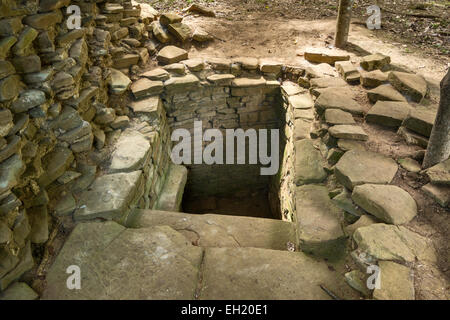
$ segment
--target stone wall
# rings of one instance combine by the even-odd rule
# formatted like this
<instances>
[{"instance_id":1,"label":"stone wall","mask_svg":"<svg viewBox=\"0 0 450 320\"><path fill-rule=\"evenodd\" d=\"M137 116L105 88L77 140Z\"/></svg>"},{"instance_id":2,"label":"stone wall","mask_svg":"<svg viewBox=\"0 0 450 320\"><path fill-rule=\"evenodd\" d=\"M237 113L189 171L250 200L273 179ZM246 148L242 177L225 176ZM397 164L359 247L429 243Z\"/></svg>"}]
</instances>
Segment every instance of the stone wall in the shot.
<instances>
[{"instance_id":1,"label":"stone wall","mask_svg":"<svg viewBox=\"0 0 450 320\"><path fill-rule=\"evenodd\" d=\"M148 13L141 18L141 8L125 0L97 1L83 0L7 0L0 3L0 292L41 259L34 254L48 239L57 221L81 208L80 197L98 176L104 173L103 162L107 163L112 147L123 129L135 121L127 108L128 90L131 83L130 79L138 66L146 63L149 58L148 46L152 36L148 31L157 14ZM148 185L137 200L135 205L144 208L151 207L162 187L169 163L168 158L170 145L164 110L160 109L151 114L148 119L135 124L151 146L151 156L142 171ZM81 10L81 29L69 29L67 22L72 17L67 12L68 5L78 5ZM152 41L149 49L154 49Z\"/></svg>"},{"instance_id":2,"label":"stone wall","mask_svg":"<svg viewBox=\"0 0 450 320\"><path fill-rule=\"evenodd\" d=\"M164 83L163 102L171 129L183 128L189 130L193 136L194 121L202 121L203 130L212 128L220 130L224 137L224 162L226 157L226 129L273 129L283 127L280 88L280 84L277 78L282 76L282 65L273 62L259 63L258 59L246 58L227 59L207 58L205 59L189 59L178 63L170 64L159 71L162 75L165 69L167 78ZM186 189L187 195L192 197L203 196L231 195L237 192L241 193L246 190L250 192L268 189L270 181L270 176L260 176L260 165L237 164L235 151L235 165L189 165L190 172ZM247 138L245 150L249 149ZM208 145L204 142L203 149Z\"/></svg>"}]
</instances>

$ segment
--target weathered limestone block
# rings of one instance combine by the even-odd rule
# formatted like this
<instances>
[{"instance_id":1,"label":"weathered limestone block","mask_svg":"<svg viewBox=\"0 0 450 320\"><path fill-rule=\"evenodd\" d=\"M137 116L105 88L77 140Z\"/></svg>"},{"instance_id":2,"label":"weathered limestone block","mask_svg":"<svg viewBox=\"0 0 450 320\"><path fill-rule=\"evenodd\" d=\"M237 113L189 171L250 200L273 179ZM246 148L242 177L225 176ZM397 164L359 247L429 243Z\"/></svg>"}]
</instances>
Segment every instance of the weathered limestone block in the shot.
<instances>
[{"instance_id":1,"label":"weathered limestone block","mask_svg":"<svg viewBox=\"0 0 450 320\"><path fill-rule=\"evenodd\" d=\"M420 261L427 261L431 262L436 261L436 253L432 242L424 237L401 226L390 225L379 223L357 229L352 237L358 245L359 250L366 253L379 260L388 260L402 262L414 262L416 258Z\"/></svg>"},{"instance_id":2,"label":"weathered limestone block","mask_svg":"<svg viewBox=\"0 0 450 320\"><path fill-rule=\"evenodd\" d=\"M0 279L0 291L5 290L11 283L19 278L22 274L31 269L34 265L34 260L32 254L31 245L29 241L28 241L24 248L20 251L19 256L19 263L15 266L16 267Z\"/></svg>"},{"instance_id":3,"label":"weathered limestone block","mask_svg":"<svg viewBox=\"0 0 450 320\"><path fill-rule=\"evenodd\" d=\"M52 11L69 5L70 4L70 0L40 0L39 5L39 11L42 12Z\"/></svg>"},{"instance_id":4,"label":"weathered limestone block","mask_svg":"<svg viewBox=\"0 0 450 320\"><path fill-rule=\"evenodd\" d=\"M111 76L108 82L109 88L111 92L111 93L120 95L127 91L131 84L131 80L124 74L118 70L111 68Z\"/></svg>"},{"instance_id":5,"label":"weathered limestone block","mask_svg":"<svg viewBox=\"0 0 450 320\"><path fill-rule=\"evenodd\" d=\"M43 294L43 299L138 299L192 299L196 291L200 264L202 257L202 249L191 245L184 236L167 226L155 227L144 229L127 229L113 222L92 222L78 224L72 232L48 273L47 278L47 286ZM69 290L66 285L67 277L65 273L67 265L77 264L82 270L86 270L82 275L82 290ZM117 283L109 282L113 277L122 279L120 288L116 287ZM108 284L98 287L98 281ZM105 246L110 249L105 251Z\"/></svg>"},{"instance_id":6,"label":"weathered limestone block","mask_svg":"<svg viewBox=\"0 0 450 320\"><path fill-rule=\"evenodd\" d=\"M35 300L39 297L38 294L25 283L23 282L15 282L7 288L4 292L0 293L0 300Z\"/></svg>"},{"instance_id":7,"label":"weathered limestone block","mask_svg":"<svg viewBox=\"0 0 450 320\"><path fill-rule=\"evenodd\" d=\"M341 139L356 140L367 141L369 137L368 136L366 132L359 126L355 125L334 125L336 126L332 126L329 130L330 135L336 138Z\"/></svg>"},{"instance_id":8,"label":"weathered limestone block","mask_svg":"<svg viewBox=\"0 0 450 320\"><path fill-rule=\"evenodd\" d=\"M111 156L111 163L108 170L112 173L129 172L144 169L149 165L151 150L150 144L144 136L137 131L131 130L125 130L121 135L119 139L115 145L115 149Z\"/></svg>"},{"instance_id":9,"label":"weathered limestone block","mask_svg":"<svg viewBox=\"0 0 450 320\"><path fill-rule=\"evenodd\" d=\"M131 87L131 91L136 99L139 99L154 95L157 95L163 92L163 87L164 89L163 82L161 81L153 81L146 78L142 78L132 83Z\"/></svg>"},{"instance_id":10,"label":"weathered limestone block","mask_svg":"<svg viewBox=\"0 0 450 320\"><path fill-rule=\"evenodd\" d=\"M174 35L176 39L177 39L182 42L185 42L191 38L193 33L190 27L187 25L183 23L173 23L169 25L168 26L168 31Z\"/></svg>"},{"instance_id":11,"label":"weathered limestone block","mask_svg":"<svg viewBox=\"0 0 450 320\"><path fill-rule=\"evenodd\" d=\"M220 86L231 86L232 82L235 78L235 76L231 74L215 74L210 76L209 77L208 75L207 80L215 85Z\"/></svg>"},{"instance_id":12,"label":"weathered limestone block","mask_svg":"<svg viewBox=\"0 0 450 320\"><path fill-rule=\"evenodd\" d=\"M300 247L302 251L333 260L340 257L345 250L346 237L343 232L339 218L342 214L341 210L333 204L328 196L328 191L326 187L317 185L304 185L296 188L296 200L298 228L300 243Z\"/></svg>"},{"instance_id":13,"label":"weathered limestone block","mask_svg":"<svg viewBox=\"0 0 450 320\"><path fill-rule=\"evenodd\" d=\"M323 92L315 102L315 108L319 113L323 113L327 109L339 109L350 113L356 115L362 115L363 111L362 107L354 100L346 94L342 93L337 90L332 90L335 92L327 91Z\"/></svg>"},{"instance_id":14,"label":"weathered limestone block","mask_svg":"<svg viewBox=\"0 0 450 320\"><path fill-rule=\"evenodd\" d=\"M136 101L132 102L130 106L133 111L134 112L138 114L142 114L149 118L153 120L158 119L161 113L163 106L161 98L158 96L154 96L138 101Z\"/></svg>"},{"instance_id":15,"label":"weathered limestone block","mask_svg":"<svg viewBox=\"0 0 450 320\"><path fill-rule=\"evenodd\" d=\"M378 153L354 149L353 150L346 152L336 165L335 172L338 181L351 190L358 185L369 183L374 184L389 184L397 173L398 167L397 163L392 159Z\"/></svg>"},{"instance_id":16,"label":"weathered limestone block","mask_svg":"<svg viewBox=\"0 0 450 320\"><path fill-rule=\"evenodd\" d=\"M414 278L412 272L408 267L389 261L379 261L380 273L380 280L382 284L380 288L373 291L373 298L377 300L415 300Z\"/></svg>"},{"instance_id":17,"label":"weathered limestone block","mask_svg":"<svg viewBox=\"0 0 450 320\"><path fill-rule=\"evenodd\" d=\"M166 46L158 53L157 58L158 61L164 64L170 64L180 62L180 61L188 59L188 53L186 50L179 48L175 46Z\"/></svg>"},{"instance_id":18,"label":"weathered limestone block","mask_svg":"<svg viewBox=\"0 0 450 320\"><path fill-rule=\"evenodd\" d=\"M192 38L193 40L199 42L203 43L204 42L213 41L214 39L214 37L200 27L198 27L193 31Z\"/></svg>"},{"instance_id":19,"label":"weathered limestone block","mask_svg":"<svg viewBox=\"0 0 450 320\"><path fill-rule=\"evenodd\" d=\"M396 186L388 185L380 185L367 184L360 186L356 186L353 191L352 198L354 202L364 210L380 219L386 223L399 225L407 223L413 219L417 214L417 205L415 201L408 192Z\"/></svg>"},{"instance_id":20,"label":"weathered limestone block","mask_svg":"<svg viewBox=\"0 0 450 320\"><path fill-rule=\"evenodd\" d=\"M152 70L151 70L141 74L142 77L145 77L151 80L158 81L165 81L169 79L170 78L170 74L165 70L161 68L157 68Z\"/></svg>"},{"instance_id":21,"label":"weathered limestone block","mask_svg":"<svg viewBox=\"0 0 450 320\"><path fill-rule=\"evenodd\" d=\"M58 147L44 157L42 161L45 170L45 174L41 175L38 181L40 185L44 187L49 185L63 174L69 167L73 161L74 157L71 151L67 148Z\"/></svg>"},{"instance_id":22,"label":"weathered limestone block","mask_svg":"<svg viewBox=\"0 0 450 320\"><path fill-rule=\"evenodd\" d=\"M404 102L378 101L369 111L366 116L366 121L371 123L375 123L383 126L394 127L400 127L405 119L411 111L411 107L408 103Z\"/></svg>"},{"instance_id":23,"label":"weathered limestone block","mask_svg":"<svg viewBox=\"0 0 450 320\"><path fill-rule=\"evenodd\" d=\"M341 61L335 63L336 68L339 73L348 83L353 84L358 84L360 81L360 74L359 72L353 64L352 62L348 61Z\"/></svg>"},{"instance_id":24,"label":"weathered limestone block","mask_svg":"<svg viewBox=\"0 0 450 320\"><path fill-rule=\"evenodd\" d=\"M383 71L377 70L373 70L375 71L365 72L361 73L361 84L365 87L371 88L376 87L388 81L388 74L381 72Z\"/></svg>"},{"instance_id":25,"label":"weathered limestone block","mask_svg":"<svg viewBox=\"0 0 450 320\"><path fill-rule=\"evenodd\" d=\"M426 137L430 137L433 126L435 121L436 113L430 110L423 108L414 108L405 119L402 125L411 130L417 133Z\"/></svg>"},{"instance_id":26,"label":"weathered limestone block","mask_svg":"<svg viewBox=\"0 0 450 320\"><path fill-rule=\"evenodd\" d=\"M322 163L323 159L320 153L314 146L312 140L307 139L303 139L295 142L295 171L294 182L298 185L308 184L315 183L319 183L323 181L327 176Z\"/></svg>"},{"instance_id":27,"label":"weathered limestone block","mask_svg":"<svg viewBox=\"0 0 450 320\"><path fill-rule=\"evenodd\" d=\"M6 78L7 77L15 73L15 69L12 64L8 61L0 61L0 79Z\"/></svg>"},{"instance_id":28,"label":"weathered limestone block","mask_svg":"<svg viewBox=\"0 0 450 320\"><path fill-rule=\"evenodd\" d=\"M23 21L25 24L30 26L33 28L41 30L47 30L50 28L49 27L53 26L62 22L63 18L63 16L60 10L56 10L51 12L32 15L25 17Z\"/></svg>"},{"instance_id":29,"label":"weathered limestone block","mask_svg":"<svg viewBox=\"0 0 450 320\"><path fill-rule=\"evenodd\" d=\"M437 184L450 185L450 159L448 159L430 168L425 171L426 174L430 179L432 183Z\"/></svg>"},{"instance_id":30,"label":"weathered limestone block","mask_svg":"<svg viewBox=\"0 0 450 320\"><path fill-rule=\"evenodd\" d=\"M391 86L392 85L386 84L388 85L381 85L367 92L368 97L371 102L374 103L378 101L396 101L405 102L407 101L405 97Z\"/></svg>"},{"instance_id":31,"label":"weathered limestone block","mask_svg":"<svg viewBox=\"0 0 450 320\"><path fill-rule=\"evenodd\" d=\"M19 56L23 56L28 54L31 53L31 45L34 40L38 36L38 32L34 29L30 27L26 27L21 33L18 38L17 42L15 44L12 48L12 52L16 55Z\"/></svg>"},{"instance_id":32,"label":"weathered limestone block","mask_svg":"<svg viewBox=\"0 0 450 320\"><path fill-rule=\"evenodd\" d=\"M329 49L309 48L304 51L304 58L310 62L319 63L327 63L333 65L338 61L347 61L351 58L348 54L339 52L340 51Z\"/></svg>"},{"instance_id":33,"label":"weathered limestone block","mask_svg":"<svg viewBox=\"0 0 450 320\"><path fill-rule=\"evenodd\" d=\"M418 75L401 72L393 72L395 71L389 73L389 80L392 85L399 91L405 95L409 96L414 101L419 103L427 95L428 89L427 83L424 78Z\"/></svg>"},{"instance_id":34,"label":"weathered limestone block","mask_svg":"<svg viewBox=\"0 0 450 320\"><path fill-rule=\"evenodd\" d=\"M12 114L9 109L0 109L0 137L4 137L8 135L9 131L13 128L14 124L13 122L13 118ZM4 147L0 148L1 149Z\"/></svg>"},{"instance_id":35,"label":"weathered limestone block","mask_svg":"<svg viewBox=\"0 0 450 320\"><path fill-rule=\"evenodd\" d=\"M360 63L361 67L367 71L371 71L376 69L383 70L390 64L391 60L391 58L380 53L376 53L362 58Z\"/></svg>"},{"instance_id":36,"label":"weathered limestone block","mask_svg":"<svg viewBox=\"0 0 450 320\"><path fill-rule=\"evenodd\" d=\"M179 23L182 21L183 17L174 13L162 13L160 17L160 23L164 26L169 26L170 24Z\"/></svg>"},{"instance_id":37,"label":"weathered limestone block","mask_svg":"<svg viewBox=\"0 0 450 320\"><path fill-rule=\"evenodd\" d=\"M321 77L319 78L314 78L310 80L310 88L324 88L345 87L348 85L347 84L344 80L340 78L328 77Z\"/></svg>"},{"instance_id":38,"label":"weathered limestone block","mask_svg":"<svg viewBox=\"0 0 450 320\"><path fill-rule=\"evenodd\" d=\"M349 125L356 124L356 123L353 117L350 113L337 109L326 109L324 115L325 122L331 125Z\"/></svg>"},{"instance_id":39,"label":"weathered limestone block","mask_svg":"<svg viewBox=\"0 0 450 320\"><path fill-rule=\"evenodd\" d=\"M20 90L22 86L20 81L20 77L16 75L12 75L10 76L9 76L4 79L0 80L0 102L2 102L13 99L19 95Z\"/></svg>"},{"instance_id":40,"label":"weathered limestone block","mask_svg":"<svg viewBox=\"0 0 450 320\"><path fill-rule=\"evenodd\" d=\"M188 90L192 90L193 88L197 88L200 83L200 81L196 76L192 74L188 74L188 75L181 77L173 77L166 81L164 83L165 90L169 93L184 92Z\"/></svg>"},{"instance_id":41,"label":"weathered limestone block","mask_svg":"<svg viewBox=\"0 0 450 320\"><path fill-rule=\"evenodd\" d=\"M121 57L115 58L113 62L113 67L116 69L123 69L131 67L129 66L137 65L140 57L136 54L126 54Z\"/></svg>"},{"instance_id":42,"label":"weathered limestone block","mask_svg":"<svg viewBox=\"0 0 450 320\"><path fill-rule=\"evenodd\" d=\"M12 61L13 64L18 74L19 73L33 73L41 71L41 60L39 56L35 55L29 55L31 56L21 57L15 57Z\"/></svg>"},{"instance_id":43,"label":"weathered limestone block","mask_svg":"<svg viewBox=\"0 0 450 320\"><path fill-rule=\"evenodd\" d=\"M422 191L426 194L432 198L440 205L445 208L445 207L449 206L450 200L450 186L440 185L436 185L429 183L421 188Z\"/></svg>"},{"instance_id":44,"label":"weathered limestone block","mask_svg":"<svg viewBox=\"0 0 450 320\"><path fill-rule=\"evenodd\" d=\"M74 219L77 221L99 218L110 220L122 220L128 213L130 208L134 207L143 194L143 181L142 170L126 173L118 173L105 175L98 177L90 187L90 190L83 192L80 196L78 203L78 208L74 213Z\"/></svg>"},{"instance_id":45,"label":"weathered limestone block","mask_svg":"<svg viewBox=\"0 0 450 320\"><path fill-rule=\"evenodd\" d=\"M0 40L0 57L1 59L5 59L8 55L13 45L17 42L17 38L14 36L10 36L8 37L4 37L4 38Z\"/></svg>"},{"instance_id":46,"label":"weathered limestone block","mask_svg":"<svg viewBox=\"0 0 450 320\"><path fill-rule=\"evenodd\" d=\"M0 36L5 37L9 36L13 36L19 34L23 27L23 25L20 18L18 17L13 17L9 18L5 18L0 20Z\"/></svg>"},{"instance_id":47,"label":"weathered limestone block","mask_svg":"<svg viewBox=\"0 0 450 320\"><path fill-rule=\"evenodd\" d=\"M25 166L21 158L17 153L1 163L0 164L0 194L2 194L15 186L19 183L19 179L21 175L25 170Z\"/></svg>"},{"instance_id":48,"label":"weathered limestone block","mask_svg":"<svg viewBox=\"0 0 450 320\"><path fill-rule=\"evenodd\" d=\"M159 42L163 43L164 44L168 43L171 39L171 37L169 33L166 28L161 25L159 21L154 21L152 24L152 28L153 34Z\"/></svg>"}]
</instances>

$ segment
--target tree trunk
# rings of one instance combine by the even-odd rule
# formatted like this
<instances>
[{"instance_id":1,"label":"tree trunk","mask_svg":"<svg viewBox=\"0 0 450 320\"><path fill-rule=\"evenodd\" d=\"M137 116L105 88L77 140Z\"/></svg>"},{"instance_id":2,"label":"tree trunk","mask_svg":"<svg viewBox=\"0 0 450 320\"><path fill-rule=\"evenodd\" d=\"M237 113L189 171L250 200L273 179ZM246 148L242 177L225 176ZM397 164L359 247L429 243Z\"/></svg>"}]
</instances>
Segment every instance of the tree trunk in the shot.
<instances>
[{"instance_id":1,"label":"tree trunk","mask_svg":"<svg viewBox=\"0 0 450 320\"><path fill-rule=\"evenodd\" d=\"M336 31L335 40L335 46L338 48L342 48L346 45L348 38L349 31L351 19L352 7L354 0L339 0L339 7L338 14Z\"/></svg>"},{"instance_id":2,"label":"tree trunk","mask_svg":"<svg viewBox=\"0 0 450 320\"><path fill-rule=\"evenodd\" d=\"M425 169L435 165L438 163L448 159L450 155L450 68L446 75L442 80L440 85L441 89L440 94L440 102L434 126L430 138L427 150L423 164L423 168Z\"/></svg>"}]
</instances>

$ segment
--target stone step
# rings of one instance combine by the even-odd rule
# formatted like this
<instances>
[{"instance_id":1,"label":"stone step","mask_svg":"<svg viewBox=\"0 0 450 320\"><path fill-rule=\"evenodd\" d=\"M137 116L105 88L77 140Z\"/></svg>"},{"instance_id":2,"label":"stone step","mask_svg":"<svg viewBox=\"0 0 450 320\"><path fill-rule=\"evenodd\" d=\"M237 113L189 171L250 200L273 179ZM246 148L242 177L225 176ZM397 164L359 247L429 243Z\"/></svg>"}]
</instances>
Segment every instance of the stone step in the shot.
<instances>
[{"instance_id":1,"label":"stone step","mask_svg":"<svg viewBox=\"0 0 450 320\"><path fill-rule=\"evenodd\" d=\"M185 166L171 164L169 170L167 178L163 188L157 201L153 209L157 210L166 211L180 211L181 207L181 204L185 186L187 181L187 176L188 172Z\"/></svg>"},{"instance_id":2,"label":"stone step","mask_svg":"<svg viewBox=\"0 0 450 320\"><path fill-rule=\"evenodd\" d=\"M278 250L287 250L288 243L297 244L294 224L279 220L237 216L209 214L202 215L173 212L149 210L133 210L125 224L129 228L144 228L165 225L169 226L181 233L193 243L196 245L204 247L250 247L271 249Z\"/></svg>"},{"instance_id":3,"label":"stone step","mask_svg":"<svg viewBox=\"0 0 450 320\"><path fill-rule=\"evenodd\" d=\"M42 295L42 299L56 299L60 300L77 299L123 299L159 299L163 300L176 299L259 299L332 299L320 288L321 284L340 297L345 298L353 297L350 287L346 287L342 277L324 262L318 261L301 253L257 248L202 248L191 245L182 234L167 226L157 226L141 229L128 229L114 222L91 222L78 224L69 237L47 274L47 285ZM81 288L77 290L68 289L67 266L77 266L81 277Z\"/></svg>"}]
</instances>

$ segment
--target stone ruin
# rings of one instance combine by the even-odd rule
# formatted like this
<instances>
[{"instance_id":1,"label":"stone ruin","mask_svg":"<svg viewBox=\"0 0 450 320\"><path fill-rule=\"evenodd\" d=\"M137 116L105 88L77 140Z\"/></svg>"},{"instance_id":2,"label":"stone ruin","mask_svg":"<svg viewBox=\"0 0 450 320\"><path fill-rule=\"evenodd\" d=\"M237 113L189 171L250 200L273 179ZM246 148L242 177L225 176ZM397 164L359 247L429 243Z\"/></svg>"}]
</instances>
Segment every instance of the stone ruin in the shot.
<instances>
[{"instance_id":1,"label":"stone ruin","mask_svg":"<svg viewBox=\"0 0 450 320\"><path fill-rule=\"evenodd\" d=\"M158 12L151 7L124 0L29 0L20 2L7 0L0 4L0 291L3 298L37 298L37 294L20 279L31 269L47 280L40 297L47 299L324 299L330 298L319 286L320 282L347 298L356 295L346 283L365 297L415 299L411 265L417 260L436 263L436 254L429 239L402 227L417 215L417 204L408 192L391 184L399 169L397 162L387 156L367 150L365 143L370 137L361 124L365 121L396 129L407 143L426 148L436 114L410 103L420 103L428 93L427 83L418 75L398 71L384 72L390 65L390 58L377 53L362 59L358 69L345 54L305 51L305 59L319 65L308 67L284 65L270 59L205 57L190 59L183 43L210 41L214 38L200 29L192 30L182 20L182 15ZM280 129L280 170L276 176L260 176L260 165L176 165L170 162L172 130L182 128L192 132L194 121L202 121L203 129ZM426 171L430 181L422 190L446 209L449 203L449 160ZM241 209L254 192L263 196L262 206L270 216L237 216L210 214L220 211L218 198L236 198ZM330 270L323 259L331 262L346 255L351 237L358 246L350 254L359 268L341 276ZM377 263L388 274L383 289L368 290L364 285L366 266ZM52 243L61 225L72 221L77 224L56 258L49 258L47 243ZM66 289L67 266L78 265L83 271L83 291ZM374 106L368 111L356 101L351 88L361 83ZM69 30L67 6L76 4L81 10L81 28ZM419 150L414 158L399 160L400 165L410 171L420 171L419 161L424 152ZM194 6L201 13L212 16L212 11ZM210 213L205 215L180 213L191 206L191 213ZM243 286L229 286L231 277ZM98 280L108 284L103 288L98 287Z\"/></svg>"}]
</instances>

